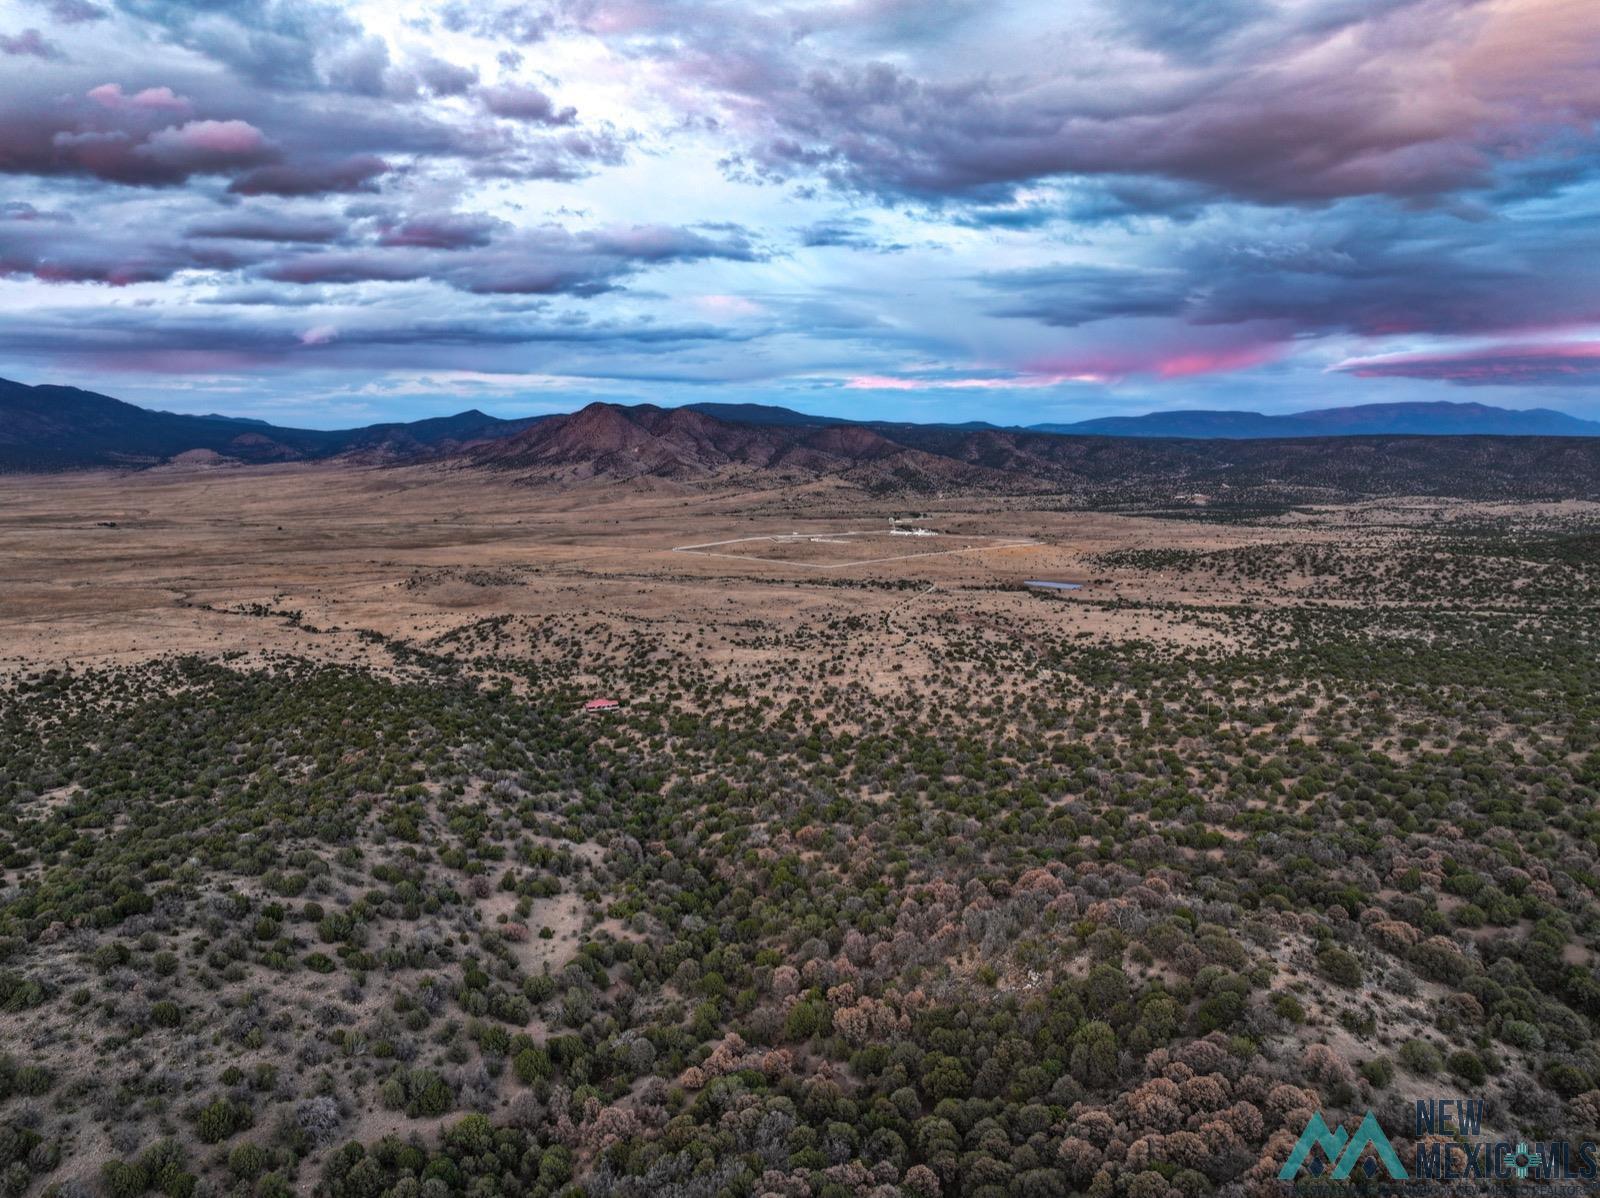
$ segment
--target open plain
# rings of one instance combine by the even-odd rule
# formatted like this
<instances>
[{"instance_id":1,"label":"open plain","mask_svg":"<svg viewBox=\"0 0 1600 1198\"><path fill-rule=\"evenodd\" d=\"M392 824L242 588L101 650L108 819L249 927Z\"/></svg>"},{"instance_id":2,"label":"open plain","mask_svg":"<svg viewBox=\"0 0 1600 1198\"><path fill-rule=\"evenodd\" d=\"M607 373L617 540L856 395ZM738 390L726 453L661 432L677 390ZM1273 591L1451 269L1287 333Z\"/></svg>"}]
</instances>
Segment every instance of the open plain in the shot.
<instances>
[{"instance_id":1,"label":"open plain","mask_svg":"<svg viewBox=\"0 0 1600 1198\"><path fill-rule=\"evenodd\" d=\"M295 651L330 660L381 662L387 640L420 648L466 634L483 619L509 617L514 629L547 622L644 628L660 620L717 630L759 619L791 633L811 622L866 618L881 636L881 617L904 606L907 587L934 587L916 614L924 622L943 612L1034 622L1041 632L1075 620L1107 635L1189 636L1184 620L1165 620L1152 602L1118 615L1117 598L1153 601L1173 590L1161 571L1107 570L1094 563L1103 552L1160 548L1206 552L1273 543L1274 535L1251 527L1051 508L1049 503L963 499L918 506L917 524L938 528L936 537L892 536L890 522L905 513L904 501L870 505L829 491L705 494L690 490L643 491L600 484L560 491L525 487L497 477L443 469L298 466L0 478L0 553L9 565L0 584L0 660L12 667L135 661L165 653ZM1091 578L1081 608L1043 606L1020 588L1026 578Z\"/></svg>"},{"instance_id":2,"label":"open plain","mask_svg":"<svg viewBox=\"0 0 1600 1198\"><path fill-rule=\"evenodd\" d=\"M1228 506L1185 496L1105 511L1071 494L875 497L826 479L772 487L590 480L557 486L440 464L377 469L346 462L0 478L0 1081L11 1192L414 1194L496 1175L511 1193L743 1193L1208 1195L1276 1192L1275 1171L1309 1112L1379 1110L1398 1127L1413 1092L1471 1085L1488 1096L1495 1135L1579 1135L1600 1113L1596 625L1600 504L1391 496ZM1023 587L1041 578L1082 584L1051 595Z\"/></svg>"}]
</instances>

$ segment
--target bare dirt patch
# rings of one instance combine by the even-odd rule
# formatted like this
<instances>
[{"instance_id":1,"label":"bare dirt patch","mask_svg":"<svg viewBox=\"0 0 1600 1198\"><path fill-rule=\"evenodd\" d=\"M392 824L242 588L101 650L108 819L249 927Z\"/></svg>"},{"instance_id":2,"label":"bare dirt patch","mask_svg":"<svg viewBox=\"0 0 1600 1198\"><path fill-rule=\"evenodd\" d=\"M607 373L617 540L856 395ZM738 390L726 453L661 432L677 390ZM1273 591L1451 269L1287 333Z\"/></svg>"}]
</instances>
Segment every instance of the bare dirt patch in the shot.
<instances>
[{"instance_id":1,"label":"bare dirt patch","mask_svg":"<svg viewBox=\"0 0 1600 1198\"><path fill-rule=\"evenodd\" d=\"M838 570L853 566L885 564L917 559L1031 546L1040 542L1025 538L904 531L847 529L797 531L744 537L674 547L674 552L740 560L756 560L827 570Z\"/></svg>"}]
</instances>

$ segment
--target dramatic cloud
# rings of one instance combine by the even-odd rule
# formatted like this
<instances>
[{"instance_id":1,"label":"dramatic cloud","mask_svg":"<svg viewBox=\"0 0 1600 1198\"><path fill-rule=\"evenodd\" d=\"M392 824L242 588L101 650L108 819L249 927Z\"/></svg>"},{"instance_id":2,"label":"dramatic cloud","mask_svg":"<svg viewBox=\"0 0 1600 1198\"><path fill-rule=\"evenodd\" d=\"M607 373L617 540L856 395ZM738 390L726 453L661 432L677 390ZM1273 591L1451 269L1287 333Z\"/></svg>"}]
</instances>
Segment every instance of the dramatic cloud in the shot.
<instances>
[{"instance_id":1,"label":"dramatic cloud","mask_svg":"<svg viewBox=\"0 0 1600 1198\"><path fill-rule=\"evenodd\" d=\"M735 3L730 0L12 0L0 48L0 376L42 366L198 376L259 371L391 394L393 369L412 379L466 372L584 381L614 398L735 398L934 418L1051 418L1163 406L1296 406L1436 396L1446 383L1492 385L1511 402L1593 404L1600 295L1600 29L1592 0L823 0Z\"/></svg>"},{"instance_id":2,"label":"dramatic cloud","mask_svg":"<svg viewBox=\"0 0 1600 1198\"><path fill-rule=\"evenodd\" d=\"M1522 386L1533 385L1594 385L1600 381L1600 342L1546 345L1509 345L1453 352L1400 354L1347 361L1336 369L1364 378L1408 378L1437 380L1466 385Z\"/></svg>"},{"instance_id":3,"label":"dramatic cloud","mask_svg":"<svg viewBox=\"0 0 1600 1198\"><path fill-rule=\"evenodd\" d=\"M1026 182L1064 175L1148 175L1200 184L1232 196L1268 202L1311 201L1358 195L1425 197L1489 182L1497 156L1526 154L1574 125L1600 118L1600 25L1582 0L1415 0L1373 6L1366 19L1335 19L1327 6L1203 6L1144 3L1112 9L1111 26L1137 26L1142 49L1204 49L1228 39L1228 55L1188 54L1139 71L1137 57L1109 53L1091 37L1080 42L1098 61L1059 42L1051 74L1028 75L981 62L968 70L840 60L814 45L776 61L770 48L783 32L768 18L750 16L730 30L688 17L670 30L691 48L669 62L680 75L724 100L729 112L754 132L746 155L755 170L784 177L816 172L840 186L929 199L1005 195Z\"/></svg>"}]
</instances>

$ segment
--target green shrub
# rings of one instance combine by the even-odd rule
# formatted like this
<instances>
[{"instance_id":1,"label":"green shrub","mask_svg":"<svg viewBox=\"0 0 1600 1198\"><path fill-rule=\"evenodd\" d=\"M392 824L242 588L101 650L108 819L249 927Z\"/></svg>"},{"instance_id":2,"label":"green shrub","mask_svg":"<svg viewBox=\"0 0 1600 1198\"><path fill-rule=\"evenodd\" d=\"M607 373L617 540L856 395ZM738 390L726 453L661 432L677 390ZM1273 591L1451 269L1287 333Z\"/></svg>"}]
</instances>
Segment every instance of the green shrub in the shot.
<instances>
[{"instance_id":1,"label":"green shrub","mask_svg":"<svg viewBox=\"0 0 1600 1198\"><path fill-rule=\"evenodd\" d=\"M1487 1078L1487 1069L1477 1054L1468 1050L1459 1050L1450 1054L1447 1060L1448 1071L1454 1076L1472 1085L1481 1085Z\"/></svg>"},{"instance_id":2,"label":"green shrub","mask_svg":"<svg viewBox=\"0 0 1600 1198\"><path fill-rule=\"evenodd\" d=\"M1531 1022L1520 1020L1507 1020L1502 1027L1500 1033L1501 1039L1515 1047L1528 1051L1538 1051L1544 1048L1544 1037L1539 1028Z\"/></svg>"},{"instance_id":3,"label":"green shrub","mask_svg":"<svg viewBox=\"0 0 1600 1198\"><path fill-rule=\"evenodd\" d=\"M1390 1085L1394 1077L1395 1069L1392 1061L1387 1056L1379 1056L1364 1062L1360 1068L1361 1075L1376 1089L1383 1089Z\"/></svg>"},{"instance_id":4,"label":"green shrub","mask_svg":"<svg viewBox=\"0 0 1600 1198\"><path fill-rule=\"evenodd\" d=\"M155 1027L174 1028L179 1026L182 1020L182 1011L176 1003L168 1000L163 1000L152 1005L150 1012L150 1021Z\"/></svg>"},{"instance_id":5,"label":"green shrub","mask_svg":"<svg viewBox=\"0 0 1600 1198\"><path fill-rule=\"evenodd\" d=\"M264 1170L268 1162L268 1155L265 1149L256 1143L245 1142L234 1147L228 1156L228 1168L237 1177L243 1179L252 1179Z\"/></svg>"},{"instance_id":6,"label":"green shrub","mask_svg":"<svg viewBox=\"0 0 1600 1198\"><path fill-rule=\"evenodd\" d=\"M1305 1009L1296 996L1287 992L1279 992L1272 998L1272 1008L1281 1017L1294 1024L1300 1024L1304 1023L1306 1015Z\"/></svg>"},{"instance_id":7,"label":"green shrub","mask_svg":"<svg viewBox=\"0 0 1600 1198\"><path fill-rule=\"evenodd\" d=\"M219 1143L251 1124L251 1113L248 1107L222 1098L202 1109L196 1121L196 1130L202 1142L209 1144Z\"/></svg>"},{"instance_id":8,"label":"green shrub","mask_svg":"<svg viewBox=\"0 0 1600 1198\"><path fill-rule=\"evenodd\" d=\"M1360 985L1363 979L1363 970L1359 959L1352 953L1338 946L1329 946L1317 954L1317 965L1323 975L1338 984L1352 988Z\"/></svg>"},{"instance_id":9,"label":"green shrub","mask_svg":"<svg viewBox=\"0 0 1600 1198\"><path fill-rule=\"evenodd\" d=\"M112 1159L103 1165L101 1171L101 1182L107 1198L138 1198L149 1188L149 1181L143 1168L136 1163Z\"/></svg>"},{"instance_id":10,"label":"green shrub","mask_svg":"<svg viewBox=\"0 0 1600 1198\"><path fill-rule=\"evenodd\" d=\"M1429 1077L1439 1072L1444 1066L1444 1060L1439 1050L1427 1041L1419 1039L1412 1039L1403 1044L1398 1052L1399 1063L1410 1072L1422 1077Z\"/></svg>"},{"instance_id":11,"label":"green shrub","mask_svg":"<svg viewBox=\"0 0 1600 1198\"><path fill-rule=\"evenodd\" d=\"M536 1047L528 1047L517 1053L512 1063L515 1076L526 1086L552 1075L552 1064L548 1055L543 1049Z\"/></svg>"}]
</instances>

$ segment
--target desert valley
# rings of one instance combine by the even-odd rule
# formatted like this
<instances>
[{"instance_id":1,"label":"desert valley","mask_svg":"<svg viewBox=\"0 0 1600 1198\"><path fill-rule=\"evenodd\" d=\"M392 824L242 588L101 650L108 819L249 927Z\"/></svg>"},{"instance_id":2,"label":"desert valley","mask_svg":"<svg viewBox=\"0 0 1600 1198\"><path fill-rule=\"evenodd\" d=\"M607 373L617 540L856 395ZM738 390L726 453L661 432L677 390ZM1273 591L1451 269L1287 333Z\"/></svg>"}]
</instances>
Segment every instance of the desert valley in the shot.
<instances>
[{"instance_id":1,"label":"desert valley","mask_svg":"<svg viewBox=\"0 0 1600 1198\"><path fill-rule=\"evenodd\" d=\"M594 408L500 439L405 461L360 454L259 466L186 451L148 468L0 476L0 673L4 677L0 911L8 1169L13 1191L432 1193L906 1193L1266 1194L1309 1114L1374 1110L1401 1126L1412 1092L1467 1086L1487 1096L1497 1136L1576 1139L1600 1112L1595 624L1600 473L1546 468L1595 453L1591 441L1435 441L1433 461L1470 452L1483 468L1423 495L1393 484L1383 442L1260 442L1219 467L1215 444L1160 443L1144 470L1126 442L1034 447L1028 462L1119 458L1116 486L872 445L873 432L802 431L803 453L751 425Z\"/></svg>"},{"instance_id":2,"label":"desert valley","mask_svg":"<svg viewBox=\"0 0 1600 1198\"><path fill-rule=\"evenodd\" d=\"M0 0L0 1198L1596 1198L1600 1171L1600 26L1587 0Z\"/></svg>"}]
</instances>

